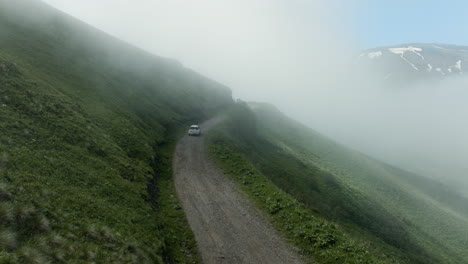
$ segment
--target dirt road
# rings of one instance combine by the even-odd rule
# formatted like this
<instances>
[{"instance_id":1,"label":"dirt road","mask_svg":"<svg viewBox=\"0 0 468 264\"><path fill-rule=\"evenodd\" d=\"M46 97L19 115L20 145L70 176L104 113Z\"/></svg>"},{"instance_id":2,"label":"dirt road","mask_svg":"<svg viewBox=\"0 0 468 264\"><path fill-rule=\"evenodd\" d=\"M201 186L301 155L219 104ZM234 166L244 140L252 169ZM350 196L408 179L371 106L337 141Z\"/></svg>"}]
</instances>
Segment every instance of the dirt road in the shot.
<instances>
[{"instance_id":1,"label":"dirt road","mask_svg":"<svg viewBox=\"0 0 468 264\"><path fill-rule=\"evenodd\" d=\"M193 137L185 136L177 143L173 165L177 193L194 234L203 259L205 264L218 263L263 263L276 264L302 263L297 256L286 243L282 241L267 219L254 207L245 195L239 192L237 186L215 166L214 162L209 158L204 146L204 137ZM219 117L205 123L201 125L204 134L223 118Z\"/></svg>"}]
</instances>

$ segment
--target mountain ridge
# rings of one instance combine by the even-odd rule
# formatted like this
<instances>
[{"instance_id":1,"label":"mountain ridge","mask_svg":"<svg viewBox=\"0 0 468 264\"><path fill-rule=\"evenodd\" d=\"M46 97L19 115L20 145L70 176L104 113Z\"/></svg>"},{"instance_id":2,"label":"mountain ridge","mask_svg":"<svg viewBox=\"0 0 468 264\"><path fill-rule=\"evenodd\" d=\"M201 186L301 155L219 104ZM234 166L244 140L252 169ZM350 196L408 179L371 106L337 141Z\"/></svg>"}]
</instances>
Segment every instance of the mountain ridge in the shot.
<instances>
[{"instance_id":1,"label":"mountain ridge","mask_svg":"<svg viewBox=\"0 0 468 264\"><path fill-rule=\"evenodd\" d=\"M443 79L448 77L460 75L461 76L465 75L465 66L468 62L468 46L432 43L409 43L396 45L378 47L364 50L358 57L358 64L368 68L374 69L374 73L382 75L380 78L386 81L400 83L424 80Z\"/></svg>"}]
</instances>

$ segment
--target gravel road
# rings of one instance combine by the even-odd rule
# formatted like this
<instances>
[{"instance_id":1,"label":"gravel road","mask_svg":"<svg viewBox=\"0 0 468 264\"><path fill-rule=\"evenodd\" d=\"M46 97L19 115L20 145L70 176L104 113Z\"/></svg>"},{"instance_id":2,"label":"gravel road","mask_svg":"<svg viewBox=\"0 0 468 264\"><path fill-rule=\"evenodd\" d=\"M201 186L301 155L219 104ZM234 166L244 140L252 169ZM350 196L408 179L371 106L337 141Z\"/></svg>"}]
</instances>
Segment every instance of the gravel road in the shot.
<instances>
[{"instance_id":1,"label":"gravel road","mask_svg":"<svg viewBox=\"0 0 468 264\"><path fill-rule=\"evenodd\" d=\"M184 136L177 144L174 157L173 167L177 193L195 236L203 260L205 264L218 263L261 263L276 264L303 263L300 259L280 237L264 215L256 209L252 203L244 194L239 192L236 184L221 172L209 157L204 145L204 136L194 137ZM218 117L201 124L202 130L205 134L210 128L220 122L224 118Z\"/></svg>"}]
</instances>

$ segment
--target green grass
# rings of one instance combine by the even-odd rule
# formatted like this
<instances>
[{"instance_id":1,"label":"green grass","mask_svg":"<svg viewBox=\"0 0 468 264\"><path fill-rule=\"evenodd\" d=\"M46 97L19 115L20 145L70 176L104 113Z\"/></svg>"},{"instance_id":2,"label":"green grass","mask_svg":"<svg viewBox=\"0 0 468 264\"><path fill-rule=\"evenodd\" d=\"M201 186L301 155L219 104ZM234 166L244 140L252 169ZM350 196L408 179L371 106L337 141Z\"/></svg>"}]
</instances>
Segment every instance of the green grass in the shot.
<instances>
[{"instance_id":1,"label":"green grass","mask_svg":"<svg viewBox=\"0 0 468 264\"><path fill-rule=\"evenodd\" d=\"M90 27L38 1L28 0L5 0L0 5L0 263L162 263L200 263L194 239L176 197L171 174L171 154L179 131L229 107L232 103L230 90L193 72L174 61L152 55ZM271 214L273 222L307 257L323 263L343 262L354 263L394 262L405 263L467 263L468 201L443 185L398 169L346 148L291 120L269 106L251 103L252 111L246 105L235 107L228 121L213 134L211 151L225 171L238 180L259 206Z\"/></svg>"},{"instance_id":2,"label":"green grass","mask_svg":"<svg viewBox=\"0 0 468 264\"><path fill-rule=\"evenodd\" d=\"M272 108L266 107L259 107L255 112L260 122L259 127L263 127L262 137L266 138L268 142L278 147L288 155L295 157L307 166L314 167L331 175L340 185L352 190L350 195L337 199L334 207L345 213L330 216L337 219L357 224L361 228L382 239L388 244L399 250L413 262L428 263L465 263L468 257L465 245L468 241L468 200L441 183L419 176L388 165L357 152L346 148L291 120ZM352 207L347 203L343 205L342 200L352 201ZM360 213L354 216L352 211ZM329 196L326 191L323 196Z\"/></svg>"},{"instance_id":3,"label":"green grass","mask_svg":"<svg viewBox=\"0 0 468 264\"><path fill-rule=\"evenodd\" d=\"M158 158L155 181L158 192L156 192L155 203L165 239L165 244L164 261L167 263L202 263L193 234L188 224L181 206L176 196L175 188L172 171L172 155L174 151L175 141L173 141L161 146L161 153Z\"/></svg>"},{"instance_id":4,"label":"green grass","mask_svg":"<svg viewBox=\"0 0 468 264\"><path fill-rule=\"evenodd\" d=\"M227 143L217 134L210 134L209 139L209 150L211 155L222 169L224 173L232 177L257 205L270 216L275 227L293 244L299 249L299 253L310 263L393 263L394 260L384 255L373 255L369 253L369 245L362 243L357 243L346 235L336 224L313 214L306 206L279 188L258 171L246 158Z\"/></svg>"},{"instance_id":5,"label":"green grass","mask_svg":"<svg viewBox=\"0 0 468 264\"><path fill-rule=\"evenodd\" d=\"M373 256L380 256L384 255L401 263L465 263L467 257L464 249L467 242L467 200L441 184L390 166L342 146L306 127L288 118L269 105L259 104L238 104L231 112L228 120L216 129L214 143L228 146L229 150L240 154L260 173L283 191L301 203L315 216L337 224L342 231L359 243L365 243Z\"/></svg>"},{"instance_id":6,"label":"green grass","mask_svg":"<svg viewBox=\"0 0 468 264\"><path fill-rule=\"evenodd\" d=\"M1 1L0 7L0 127L0 219L0 263L87 263L196 263L200 260L193 237L182 210L178 206L170 171L172 150L179 131L194 122L206 119L232 103L230 90L195 73L170 60L154 56L107 35L59 12L38 1Z\"/></svg>"}]
</instances>

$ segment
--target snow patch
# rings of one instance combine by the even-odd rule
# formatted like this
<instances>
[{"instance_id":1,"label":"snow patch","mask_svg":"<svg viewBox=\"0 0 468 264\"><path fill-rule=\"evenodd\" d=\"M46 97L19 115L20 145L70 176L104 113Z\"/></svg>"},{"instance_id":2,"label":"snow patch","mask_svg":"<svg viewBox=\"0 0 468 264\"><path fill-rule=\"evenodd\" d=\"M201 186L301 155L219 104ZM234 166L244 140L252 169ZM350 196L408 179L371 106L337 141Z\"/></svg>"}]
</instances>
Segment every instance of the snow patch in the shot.
<instances>
[{"instance_id":1,"label":"snow patch","mask_svg":"<svg viewBox=\"0 0 468 264\"><path fill-rule=\"evenodd\" d=\"M383 53L381 52L383 51L375 51L377 52L372 52L368 53L367 57L368 56L371 59L373 59L381 57Z\"/></svg>"},{"instance_id":2,"label":"snow patch","mask_svg":"<svg viewBox=\"0 0 468 264\"><path fill-rule=\"evenodd\" d=\"M445 74L442 70L441 68L436 68L436 71L442 74L442 75L446 75Z\"/></svg>"},{"instance_id":3,"label":"snow patch","mask_svg":"<svg viewBox=\"0 0 468 264\"><path fill-rule=\"evenodd\" d=\"M393 53L397 55L401 55L399 56L408 63L414 69L418 71L419 69L411 62L406 58L404 56L406 52L412 52L416 54L424 60L424 56L422 56L419 52L423 51L421 50L423 49L411 46L407 46L409 47L391 48L388 49L388 50Z\"/></svg>"},{"instance_id":4,"label":"snow patch","mask_svg":"<svg viewBox=\"0 0 468 264\"><path fill-rule=\"evenodd\" d=\"M427 68L428 66L427 70L428 72L432 72L433 68L431 64L427 64Z\"/></svg>"},{"instance_id":5,"label":"snow patch","mask_svg":"<svg viewBox=\"0 0 468 264\"><path fill-rule=\"evenodd\" d=\"M415 51L413 52L418 55L420 57L421 57L422 60L425 60L424 56L421 54Z\"/></svg>"},{"instance_id":6,"label":"snow patch","mask_svg":"<svg viewBox=\"0 0 468 264\"><path fill-rule=\"evenodd\" d=\"M402 55L401 54L401 58L407 62L409 64L410 64L411 67L417 71L419 71L419 69L412 63Z\"/></svg>"},{"instance_id":7,"label":"snow patch","mask_svg":"<svg viewBox=\"0 0 468 264\"><path fill-rule=\"evenodd\" d=\"M449 49L441 47L440 46L432 45L434 48L445 50L449 50Z\"/></svg>"},{"instance_id":8,"label":"snow patch","mask_svg":"<svg viewBox=\"0 0 468 264\"><path fill-rule=\"evenodd\" d=\"M416 53L420 55L420 54L416 52L419 52L423 50L420 48L415 47L411 46L407 46L409 47L391 48L389 48L389 51L395 54L400 55L404 55L405 52L412 52Z\"/></svg>"},{"instance_id":9,"label":"snow patch","mask_svg":"<svg viewBox=\"0 0 468 264\"><path fill-rule=\"evenodd\" d=\"M448 72L452 73L453 72L463 73L462 72L462 62L463 61L459 60L454 64L456 65L451 66L448 68Z\"/></svg>"},{"instance_id":10,"label":"snow patch","mask_svg":"<svg viewBox=\"0 0 468 264\"><path fill-rule=\"evenodd\" d=\"M462 71L462 61L460 60L458 60L455 65L456 66L454 66L457 70Z\"/></svg>"}]
</instances>

